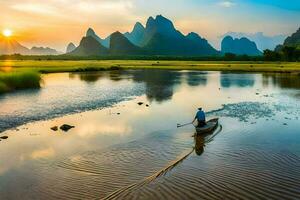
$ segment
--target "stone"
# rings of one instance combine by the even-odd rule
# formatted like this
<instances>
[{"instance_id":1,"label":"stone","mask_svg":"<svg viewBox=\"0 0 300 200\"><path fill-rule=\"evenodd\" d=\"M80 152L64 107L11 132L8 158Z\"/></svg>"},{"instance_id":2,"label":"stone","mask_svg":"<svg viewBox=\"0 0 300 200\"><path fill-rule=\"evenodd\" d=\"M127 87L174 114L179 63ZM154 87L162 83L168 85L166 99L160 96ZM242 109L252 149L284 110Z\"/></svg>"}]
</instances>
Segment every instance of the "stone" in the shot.
<instances>
[{"instance_id":1,"label":"stone","mask_svg":"<svg viewBox=\"0 0 300 200\"><path fill-rule=\"evenodd\" d=\"M71 129L76 127L71 125L65 124L61 126L60 125L60 129L65 132L69 131Z\"/></svg>"},{"instance_id":2,"label":"stone","mask_svg":"<svg viewBox=\"0 0 300 200\"><path fill-rule=\"evenodd\" d=\"M50 128L51 130L56 131L58 130L58 126L54 126Z\"/></svg>"}]
</instances>

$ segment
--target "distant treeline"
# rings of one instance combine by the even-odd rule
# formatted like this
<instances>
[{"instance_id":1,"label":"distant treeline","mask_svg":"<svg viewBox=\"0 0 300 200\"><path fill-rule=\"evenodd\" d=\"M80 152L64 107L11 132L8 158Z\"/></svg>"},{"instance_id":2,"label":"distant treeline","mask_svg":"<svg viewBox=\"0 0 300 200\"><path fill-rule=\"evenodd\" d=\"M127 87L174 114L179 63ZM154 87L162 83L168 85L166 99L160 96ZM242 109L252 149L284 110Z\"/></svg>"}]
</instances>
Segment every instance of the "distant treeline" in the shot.
<instances>
[{"instance_id":1,"label":"distant treeline","mask_svg":"<svg viewBox=\"0 0 300 200\"><path fill-rule=\"evenodd\" d=\"M1 55L0 60L49 60L49 61L54 60L67 60L65 61L72 60L111 60L163 60L186 61L281 61L296 62L300 61L300 50L296 48L292 47L283 47L282 50L278 51L265 50L263 56L236 55L231 53L227 53L221 56L203 56L199 57L191 56L193 57L181 56L145 56L137 55L139 56L129 55L120 55L86 56L81 56L59 55L43 55L39 56L35 55L22 55L18 54L10 55Z\"/></svg>"}]
</instances>

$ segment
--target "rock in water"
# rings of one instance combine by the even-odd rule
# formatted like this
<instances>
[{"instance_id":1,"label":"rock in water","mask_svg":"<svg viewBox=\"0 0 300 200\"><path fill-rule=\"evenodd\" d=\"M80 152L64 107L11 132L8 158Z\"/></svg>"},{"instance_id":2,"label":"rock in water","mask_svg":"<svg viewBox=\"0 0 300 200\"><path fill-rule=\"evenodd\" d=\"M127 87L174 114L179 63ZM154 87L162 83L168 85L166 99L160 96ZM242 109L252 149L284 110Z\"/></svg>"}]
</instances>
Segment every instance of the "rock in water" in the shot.
<instances>
[{"instance_id":1,"label":"rock in water","mask_svg":"<svg viewBox=\"0 0 300 200\"><path fill-rule=\"evenodd\" d=\"M143 105L143 102L139 102L136 104L140 105Z\"/></svg>"},{"instance_id":2,"label":"rock in water","mask_svg":"<svg viewBox=\"0 0 300 200\"><path fill-rule=\"evenodd\" d=\"M0 138L1 139L8 139L8 136L3 136L1 137Z\"/></svg>"},{"instance_id":3,"label":"rock in water","mask_svg":"<svg viewBox=\"0 0 300 200\"><path fill-rule=\"evenodd\" d=\"M60 127L61 130L66 132L75 127L76 126L67 125L69 124L65 124L61 126Z\"/></svg>"},{"instance_id":4,"label":"rock in water","mask_svg":"<svg viewBox=\"0 0 300 200\"><path fill-rule=\"evenodd\" d=\"M49 128L54 131L57 131L58 130L58 126L54 126L54 127Z\"/></svg>"}]
</instances>

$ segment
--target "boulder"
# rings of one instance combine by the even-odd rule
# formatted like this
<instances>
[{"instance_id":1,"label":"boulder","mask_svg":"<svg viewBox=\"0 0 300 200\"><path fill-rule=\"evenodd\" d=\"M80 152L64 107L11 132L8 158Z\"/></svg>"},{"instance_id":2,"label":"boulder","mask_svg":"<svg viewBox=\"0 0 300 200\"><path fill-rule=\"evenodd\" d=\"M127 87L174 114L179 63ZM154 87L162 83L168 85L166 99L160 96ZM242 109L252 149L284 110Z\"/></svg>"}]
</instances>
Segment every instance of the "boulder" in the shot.
<instances>
[{"instance_id":1,"label":"boulder","mask_svg":"<svg viewBox=\"0 0 300 200\"><path fill-rule=\"evenodd\" d=\"M69 131L71 129L76 127L71 125L66 124L62 124L64 125L60 126L60 129L65 132Z\"/></svg>"},{"instance_id":2,"label":"boulder","mask_svg":"<svg viewBox=\"0 0 300 200\"><path fill-rule=\"evenodd\" d=\"M58 126L54 126L54 127L49 128L54 131L57 131L58 130Z\"/></svg>"}]
</instances>

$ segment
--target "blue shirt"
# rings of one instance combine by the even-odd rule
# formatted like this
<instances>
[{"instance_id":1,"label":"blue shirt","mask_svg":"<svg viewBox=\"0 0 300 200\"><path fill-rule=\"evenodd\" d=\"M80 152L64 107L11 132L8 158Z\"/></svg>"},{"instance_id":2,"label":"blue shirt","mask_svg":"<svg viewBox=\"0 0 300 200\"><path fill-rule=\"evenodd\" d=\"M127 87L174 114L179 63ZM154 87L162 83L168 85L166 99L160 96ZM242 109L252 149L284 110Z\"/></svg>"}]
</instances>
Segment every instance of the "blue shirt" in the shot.
<instances>
[{"instance_id":1,"label":"blue shirt","mask_svg":"<svg viewBox=\"0 0 300 200\"><path fill-rule=\"evenodd\" d=\"M204 111L200 110L199 110L196 115L195 118L199 121L206 121L205 116L205 115Z\"/></svg>"}]
</instances>

